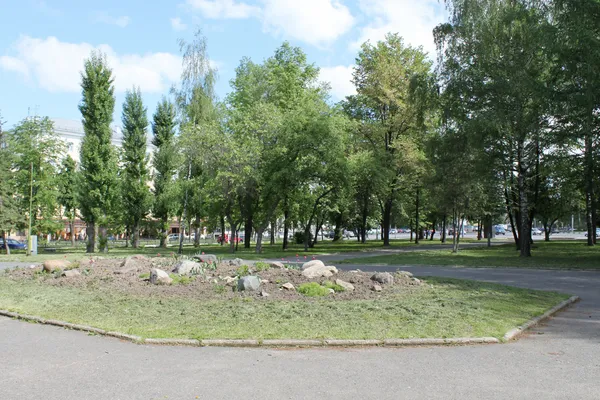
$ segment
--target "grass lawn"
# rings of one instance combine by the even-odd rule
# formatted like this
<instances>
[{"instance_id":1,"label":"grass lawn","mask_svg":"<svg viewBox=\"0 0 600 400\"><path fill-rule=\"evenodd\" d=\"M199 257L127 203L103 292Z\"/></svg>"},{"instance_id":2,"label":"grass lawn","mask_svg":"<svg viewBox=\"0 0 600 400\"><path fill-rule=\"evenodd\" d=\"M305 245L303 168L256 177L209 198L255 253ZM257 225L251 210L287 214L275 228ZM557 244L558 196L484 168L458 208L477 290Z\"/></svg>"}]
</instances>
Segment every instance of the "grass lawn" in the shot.
<instances>
[{"instance_id":1,"label":"grass lawn","mask_svg":"<svg viewBox=\"0 0 600 400\"><path fill-rule=\"evenodd\" d=\"M426 282L432 286L412 293L408 291L394 297L377 300L362 300L342 301L328 300L276 301L250 297L242 297L231 300L202 301L194 298L162 298L151 295L135 296L99 288L80 289L45 285L35 280L21 281L13 280L7 276L0 276L0 308L22 313L94 326L102 329L155 338L189 338L193 339L222 338L232 339L251 338L255 339L298 338L367 339L449 337L476 337L489 336L500 338L510 329L542 313L569 296L561 294L520 289L487 283L446 279L427 278Z\"/></svg>"},{"instance_id":2,"label":"grass lawn","mask_svg":"<svg viewBox=\"0 0 600 400\"><path fill-rule=\"evenodd\" d=\"M337 243L326 241L320 242L306 253L302 245L291 244L287 251L281 251L281 244L271 245L263 245L263 254L255 254L254 245L249 249L245 249L241 243L234 255L228 246L222 246L215 244L204 244L197 248L187 244L183 249L185 255L192 255L202 251L208 254L215 254L227 258L233 258L237 257L252 260L258 259L281 258L291 261L297 261L296 253L302 261L305 255L309 258L315 255L355 252L364 252L383 248L381 241L368 241L364 244L359 243L355 240L347 240ZM40 246L37 256L27 257L24 251L14 251L8 256L0 253L0 262L6 261L25 262L40 262L48 259L65 258L71 261L75 261L86 257L85 247L81 245L74 248L67 246L50 247L56 252L46 253ZM178 252L178 246L171 246L167 249L162 249L155 247L147 247L136 249L120 246L111 247L106 255L98 253L95 255L110 257L124 257L135 254L143 254L148 256L167 255ZM414 246L414 243L404 240L392 240L390 249ZM422 245L440 245L439 241L430 242L426 241Z\"/></svg>"},{"instance_id":3,"label":"grass lawn","mask_svg":"<svg viewBox=\"0 0 600 400\"><path fill-rule=\"evenodd\" d=\"M389 255L355 258L344 261L345 263L360 264L414 265L462 266L469 267L512 267L554 269L575 269L600 270L600 248L586 246L584 242L567 241L557 242L534 242L531 258L520 258L513 244L499 246L464 249L459 250L459 254L454 254L449 250L415 251Z\"/></svg>"}]
</instances>

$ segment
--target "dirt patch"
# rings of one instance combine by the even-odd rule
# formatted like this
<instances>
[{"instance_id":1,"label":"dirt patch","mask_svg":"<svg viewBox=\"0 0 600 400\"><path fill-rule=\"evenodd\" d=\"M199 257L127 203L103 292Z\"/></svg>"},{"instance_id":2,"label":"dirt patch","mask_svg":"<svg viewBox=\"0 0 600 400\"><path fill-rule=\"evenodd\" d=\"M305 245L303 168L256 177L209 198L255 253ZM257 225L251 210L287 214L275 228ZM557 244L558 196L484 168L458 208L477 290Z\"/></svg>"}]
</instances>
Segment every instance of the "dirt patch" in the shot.
<instances>
[{"instance_id":1,"label":"dirt patch","mask_svg":"<svg viewBox=\"0 0 600 400\"><path fill-rule=\"evenodd\" d=\"M46 285L87 289L102 289L118 291L132 295L155 295L161 297L192 297L196 299L206 299L219 300L246 297L260 298L264 301L283 300L314 300L296 291L283 288L283 284L290 283L297 289L304 283L316 282L322 285L329 281L334 283L338 279L352 284L355 289L330 294L324 298L331 300L354 300L388 298L400 293L420 290L423 286L421 282L401 273L394 274L394 285L384 285L371 280L372 272L352 271L339 271L331 277L311 279L304 277L300 269L272 267L258 272L255 267L250 266L248 271L251 275L258 276L262 281L260 290L255 292L240 292L236 290L238 276L241 268L225 262L215 265L204 265L203 271L195 271L179 280L174 274L175 282L171 285L154 285L149 282L149 276L152 269L157 268L170 273L178 261L172 258L134 256L127 259L110 259L94 258L84 260L71 266L79 271L82 275L71 277L63 277L59 271L52 273L43 272L42 267L18 269L6 272L14 280L24 279L35 280ZM383 289L380 293L372 290L375 284L380 285ZM242 266L242 274L246 272ZM266 297L261 294L268 293Z\"/></svg>"}]
</instances>

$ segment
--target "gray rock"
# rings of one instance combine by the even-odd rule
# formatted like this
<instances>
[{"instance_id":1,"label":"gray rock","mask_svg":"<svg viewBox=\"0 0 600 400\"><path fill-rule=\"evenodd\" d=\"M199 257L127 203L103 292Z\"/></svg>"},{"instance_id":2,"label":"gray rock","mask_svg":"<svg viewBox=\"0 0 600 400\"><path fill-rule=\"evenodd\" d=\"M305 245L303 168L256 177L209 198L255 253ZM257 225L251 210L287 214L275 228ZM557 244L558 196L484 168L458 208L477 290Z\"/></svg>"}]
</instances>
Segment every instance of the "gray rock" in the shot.
<instances>
[{"instance_id":1,"label":"gray rock","mask_svg":"<svg viewBox=\"0 0 600 400\"><path fill-rule=\"evenodd\" d=\"M133 255L125 258L121 264L121 270L126 271L128 271L123 273L135 272L133 271L138 272L142 267L140 261L144 260L148 260L146 256L140 255Z\"/></svg>"},{"instance_id":2,"label":"gray rock","mask_svg":"<svg viewBox=\"0 0 600 400\"><path fill-rule=\"evenodd\" d=\"M373 291L377 292L381 292L383 290L381 286L377 285L374 285L372 288Z\"/></svg>"},{"instance_id":3,"label":"gray rock","mask_svg":"<svg viewBox=\"0 0 600 400\"><path fill-rule=\"evenodd\" d=\"M62 275L63 276L67 278L75 277L77 276L81 276L81 274L78 270L74 269L72 270L68 270L63 272Z\"/></svg>"},{"instance_id":4,"label":"gray rock","mask_svg":"<svg viewBox=\"0 0 600 400\"><path fill-rule=\"evenodd\" d=\"M394 284L394 280L393 276L389 273L385 272L381 273L375 273L371 278L371 280L375 281L381 284L387 284L392 285Z\"/></svg>"},{"instance_id":5,"label":"gray rock","mask_svg":"<svg viewBox=\"0 0 600 400\"><path fill-rule=\"evenodd\" d=\"M303 264L302 268L303 272L305 270L316 266L321 267L325 267L325 265L322 261L318 260L313 260Z\"/></svg>"},{"instance_id":6,"label":"gray rock","mask_svg":"<svg viewBox=\"0 0 600 400\"><path fill-rule=\"evenodd\" d=\"M410 272L406 271L397 271L396 274L400 276L404 276L410 278L414 277L412 276L414 275Z\"/></svg>"},{"instance_id":7,"label":"gray rock","mask_svg":"<svg viewBox=\"0 0 600 400\"><path fill-rule=\"evenodd\" d=\"M417 278L414 278L413 280L415 284L420 285L422 284L422 281Z\"/></svg>"},{"instance_id":8,"label":"gray rock","mask_svg":"<svg viewBox=\"0 0 600 400\"><path fill-rule=\"evenodd\" d=\"M115 274L124 274L122 275L129 274L133 274L138 272L138 267L134 266L128 266L130 267L125 267L118 270L114 271Z\"/></svg>"},{"instance_id":9,"label":"gray rock","mask_svg":"<svg viewBox=\"0 0 600 400\"><path fill-rule=\"evenodd\" d=\"M262 291L261 294L262 297L269 297L270 295L270 294L264 291Z\"/></svg>"},{"instance_id":10,"label":"gray rock","mask_svg":"<svg viewBox=\"0 0 600 400\"><path fill-rule=\"evenodd\" d=\"M303 270L302 273L303 276L309 279L314 279L322 277L330 277L338 272L337 268L333 266L326 266L321 262L322 265L314 264Z\"/></svg>"},{"instance_id":11,"label":"gray rock","mask_svg":"<svg viewBox=\"0 0 600 400\"><path fill-rule=\"evenodd\" d=\"M335 292L335 290L330 288L328 290L330 294L334 294Z\"/></svg>"},{"instance_id":12,"label":"gray rock","mask_svg":"<svg viewBox=\"0 0 600 400\"><path fill-rule=\"evenodd\" d=\"M69 261L65 260L45 260L43 264L43 270L47 272L52 272L57 269L62 270L69 266L71 264Z\"/></svg>"},{"instance_id":13,"label":"gray rock","mask_svg":"<svg viewBox=\"0 0 600 400\"><path fill-rule=\"evenodd\" d=\"M194 272L198 272L202 269L202 265L196 262L188 260L182 260L176 264L172 272L181 275L188 275Z\"/></svg>"},{"instance_id":14,"label":"gray rock","mask_svg":"<svg viewBox=\"0 0 600 400\"><path fill-rule=\"evenodd\" d=\"M340 286L344 288L347 291L352 291L356 288L350 283L339 279L336 279L335 283Z\"/></svg>"},{"instance_id":15,"label":"gray rock","mask_svg":"<svg viewBox=\"0 0 600 400\"><path fill-rule=\"evenodd\" d=\"M273 261L268 264L272 267L278 268L282 269L285 268L284 264L278 261Z\"/></svg>"},{"instance_id":16,"label":"gray rock","mask_svg":"<svg viewBox=\"0 0 600 400\"><path fill-rule=\"evenodd\" d=\"M201 262L208 263L212 263L216 264L218 261L216 255L208 254L204 254L202 255L197 255L193 256L193 258Z\"/></svg>"},{"instance_id":17,"label":"gray rock","mask_svg":"<svg viewBox=\"0 0 600 400\"><path fill-rule=\"evenodd\" d=\"M283 288L287 290L294 291L295 291L295 289L294 285L288 282L288 283L283 284L282 287Z\"/></svg>"},{"instance_id":18,"label":"gray rock","mask_svg":"<svg viewBox=\"0 0 600 400\"><path fill-rule=\"evenodd\" d=\"M233 260L229 260L229 266L238 267L242 266L243 264L243 260L239 258L237 258Z\"/></svg>"},{"instance_id":19,"label":"gray rock","mask_svg":"<svg viewBox=\"0 0 600 400\"><path fill-rule=\"evenodd\" d=\"M256 276L247 276L240 278L237 283L237 287L238 291L256 291L260 290L261 284L260 280L261 279Z\"/></svg>"},{"instance_id":20,"label":"gray rock","mask_svg":"<svg viewBox=\"0 0 600 400\"><path fill-rule=\"evenodd\" d=\"M168 285L172 283L172 279L167 272L164 271L159 269L152 269L150 277L150 283L157 285L160 284Z\"/></svg>"}]
</instances>

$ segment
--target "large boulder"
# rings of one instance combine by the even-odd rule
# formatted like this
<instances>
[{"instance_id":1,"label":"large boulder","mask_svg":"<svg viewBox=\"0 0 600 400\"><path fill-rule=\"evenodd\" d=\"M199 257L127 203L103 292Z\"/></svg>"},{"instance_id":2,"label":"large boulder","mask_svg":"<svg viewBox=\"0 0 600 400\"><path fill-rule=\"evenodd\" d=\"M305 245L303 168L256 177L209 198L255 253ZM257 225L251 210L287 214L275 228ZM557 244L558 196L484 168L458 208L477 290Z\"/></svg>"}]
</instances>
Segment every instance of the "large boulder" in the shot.
<instances>
[{"instance_id":1,"label":"large boulder","mask_svg":"<svg viewBox=\"0 0 600 400\"><path fill-rule=\"evenodd\" d=\"M194 271L198 272L202 269L202 265L196 262L188 260L182 260L177 263L172 271L174 273L176 273L180 275L188 275L194 272Z\"/></svg>"},{"instance_id":2,"label":"large boulder","mask_svg":"<svg viewBox=\"0 0 600 400\"><path fill-rule=\"evenodd\" d=\"M58 270L62 270L66 268L71 264L69 261L65 260L45 260L43 264L43 270L47 272L52 272L58 269Z\"/></svg>"},{"instance_id":3,"label":"large boulder","mask_svg":"<svg viewBox=\"0 0 600 400\"><path fill-rule=\"evenodd\" d=\"M390 273L385 272L381 273L375 273L370 279L381 284L385 284L392 285L394 284L394 277Z\"/></svg>"},{"instance_id":4,"label":"large boulder","mask_svg":"<svg viewBox=\"0 0 600 400\"><path fill-rule=\"evenodd\" d=\"M327 278L332 276L338 273L337 267L331 266L326 266L321 262L322 265L315 264L303 270L302 273L303 276L309 279L314 279L323 277Z\"/></svg>"},{"instance_id":5,"label":"large boulder","mask_svg":"<svg viewBox=\"0 0 600 400\"><path fill-rule=\"evenodd\" d=\"M356 288L351 283L338 279L336 279L335 283L340 286L342 287L347 291L352 291Z\"/></svg>"},{"instance_id":6,"label":"large boulder","mask_svg":"<svg viewBox=\"0 0 600 400\"><path fill-rule=\"evenodd\" d=\"M272 261L267 263L273 268L277 268L284 269L285 267L286 266L282 263L278 261Z\"/></svg>"},{"instance_id":7,"label":"large boulder","mask_svg":"<svg viewBox=\"0 0 600 400\"><path fill-rule=\"evenodd\" d=\"M203 254L199 255L195 255L193 258L201 262L206 263L211 263L216 264L218 261L216 255L208 254Z\"/></svg>"},{"instance_id":8,"label":"large boulder","mask_svg":"<svg viewBox=\"0 0 600 400\"><path fill-rule=\"evenodd\" d=\"M237 287L238 291L256 291L260 290L261 284L260 278L256 276L244 276L238 280Z\"/></svg>"},{"instance_id":9,"label":"large boulder","mask_svg":"<svg viewBox=\"0 0 600 400\"><path fill-rule=\"evenodd\" d=\"M148 258L142 255L132 255L125 258L121 264L121 268L115 271L115 274L133 274L138 272L142 270L143 266L140 261L144 260L148 260Z\"/></svg>"},{"instance_id":10,"label":"large boulder","mask_svg":"<svg viewBox=\"0 0 600 400\"><path fill-rule=\"evenodd\" d=\"M241 267L243 264L243 260L239 258L237 258L233 260L229 260L229 266L236 267Z\"/></svg>"},{"instance_id":11,"label":"large boulder","mask_svg":"<svg viewBox=\"0 0 600 400\"><path fill-rule=\"evenodd\" d=\"M320 260L313 260L303 264L302 269L303 270L305 270L315 266L321 267L325 267L325 264Z\"/></svg>"},{"instance_id":12,"label":"large boulder","mask_svg":"<svg viewBox=\"0 0 600 400\"><path fill-rule=\"evenodd\" d=\"M81 274L78 270L74 269L72 270L68 270L63 272L62 275L63 276L67 278L70 278L80 276Z\"/></svg>"},{"instance_id":13,"label":"large boulder","mask_svg":"<svg viewBox=\"0 0 600 400\"><path fill-rule=\"evenodd\" d=\"M170 277L168 273L162 270L158 269L152 269L150 277L150 283L157 285L161 284L166 285L168 285L172 283L173 279Z\"/></svg>"}]
</instances>

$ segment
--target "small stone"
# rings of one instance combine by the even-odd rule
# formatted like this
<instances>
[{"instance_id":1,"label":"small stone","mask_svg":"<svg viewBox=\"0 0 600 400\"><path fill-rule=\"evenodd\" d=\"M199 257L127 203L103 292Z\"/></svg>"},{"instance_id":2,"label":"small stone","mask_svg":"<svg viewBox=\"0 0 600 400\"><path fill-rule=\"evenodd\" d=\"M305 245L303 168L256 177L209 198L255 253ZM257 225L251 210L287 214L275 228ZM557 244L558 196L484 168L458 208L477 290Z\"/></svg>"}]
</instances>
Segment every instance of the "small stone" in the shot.
<instances>
[{"instance_id":1,"label":"small stone","mask_svg":"<svg viewBox=\"0 0 600 400\"><path fill-rule=\"evenodd\" d=\"M282 288L292 291L296 290L295 289L294 285L288 282L288 283L283 284L282 287Z\"/></svg>"},{"instance_id":2,"label":"small stone","mask_svg":"<svg viewBox=\"0 0 600 400\"><path fill-rule=\"evenodd\" d=\"M202 269L202 265L196 262L188 260L182 260L176 264L172 272L181 275L188 275L194 272L200 272Z\"/></svg>"},{"instance_id":3,"label":"small stone","mask_svg":"<svg viewBox=\"0 0 600 400\"><path fill-rule=\"evenodd\" d=\"M37 265L30 265L29 267L30 269L34 269L38 267Z\"/></svg>"},{"instance_id":4,"label":"small stone","mask_svg":"<svg viewBox=\"0 0 600 400\"><path fill-rule=\"evenodd\" d=\"M383 290L381 286L377 285L374 285L372 288L373 291L377 292L381 292Z\"/></svg>"},{"instance_id":5,"label":"small stone","mask_svg":"<svg viewBox=\"0 0 600 400\"><path fill-rule=\"evenodd\" d=\"M262 297L269 297L270 295L270 294L264 291L262 291L261 294Z\"/></svg>"},{"instance_id":6,"label":"small stone","mask_svg":"<svg viewBox=\"0 0 600 400\"><path fill-rule=\"evenodd\" d=\"M420 285L422 283L421 280L417 279L419 278L414 278L413 281L418 285Z\"/></svg>"},{"instance_id":7,"label":"small stone","mask_svg":"<svg viewBox=\"0 0 600 400\"><path fill-rule=\"evenodd\" d=\"M204 254L200 255L195 255L193 258L201 262L207 263L211 263L216 264L218 261L216 255L208 254Z\"/></svg>"},{"instance_id":8,"label":"small stone","mask_svg":"<svg viewBox=\"0 0 600 400\"><path fill-rule=\"evenodd\" d=\"M347 291L352 291L356 288L350 283L339 279L336 279L335 283L340 286L341 286Z\"/></svg>"},{"instance_id":9,"label":"small stone","mask_svg":"<svg viewBox=\"0 0 600 400\"><path fill-rule=\"evenodd\" d=\"M278 261L273 261L268 264L272 267L283 269L285 268L284 264Z\"/></svg>"},{"instance_id":10,"label":"small stone","mask_svg":"<svg viewBox=\"0 0 600 400\"><path fill-rule=\"evenodd\" d=\"M173 279L168 275L168 273L162 270L158 269L152 269L150 277L150 283L157 285L160 284L168 285L172 283Z\"/></svg>"},{"instance_id":11,"label":"small stone","mask_svg":"<svg viewBox=\"0 0 600 400\"><path fill-rule=\"evenodd\" d=\"M261 283L263 284L267 284L270 283L269 280L265 279L261 279Z\"/></svg>"},{"instance_id":12,"label":"small stone","mask_svg":"<svg viewBox=\"0 0 600 400\"><path fill-rule=\"evenodd\" d=\"M243 260L239 258L237 258L233 260L229 260L229 266L235 267L239 267L243 265Z\"/></svg>"},{"instance_id":13,"label":"small stone","mask_svg":"<svg viewBox=\"0 0 600 400\"><path fill-rule=\"evenodd\" d=\"M389 273L386 272L382 273L375 273L371 278L371 280L375 281L381 284L386 284L393 285L394 283L394 279L392 275Z\"/></svg>"},{"instance_id":14,"label":"small stone","mask_svg":"<svg viewBox=\"0 0 600 400\"><path fill-rule=\"evenodd\" d=\"M309 279L313 279L323 277L327 278L333 275L338 273L337 267L331 266L325 266L321 261L320 264L314 264L305 269L303 268L302 275ZM317 261L319 260L314 260Z\"/></svg>"},{"instance_id":15,"label":"small stone","mask_svg":"<svg viewBox=\"0 0 600 400\"><path fill-rule=\"evenodd\" d=\"M397 274L399 275L403 275L407 277L412 278L413 276L414 275L410 272L406 271L398 271Z\"/></svg>"},{"instance_id":16,"label":"small stone","mask_svg":"<svg viewBox=\"0 0 600 400\"><path fill-rule=\"evenodd\" d=\"M260 288L261 283L259 278L255 276L247 276L240 278L237 282L237 287L239 291L258 291Z\"/></svg>"},{"instance_id":17,"label":"small stone","mask_svg":"<svg viewBox=\"0 0 600 400\"><path fill-rule=\"evenodd\" d=\"M52 272L57 269L62 270L69 266L70 262L66 260L45 260L43 264L43 270L47 272Z\"/></svg>"},{"instance_id":18,"label":"small stone","mask_svg":"<svg viewBox=\"0 0 600 400\"><path fill-rule=\"evenodd\" d=\"M335 292L335 290L330 288L328 290L330 294L334 294Z\"/></svg>"},{"instance_id":19,"label":"small stone","mask_svg":"<svg viewBox=\"0 0 600 400\"><path fill-rule=\"evenodd\" d=\"M130 266L128 267L124 267L118 270L114 271L115 274L133 274L138 272L138 268L135 266Z\"/></svg>"},{"instance_id":20,"label":"small stone","mask_svg":"<svg viewBox=\"0 0 600 400\"><path fill-rule=\"evenodd\" d=\"M76 277L76 276L80 276L81 274L78 270L74 269L72 270L68 270L63 272L62 275L63 276L67 278Z\"/></svg>"}]
</instances>

